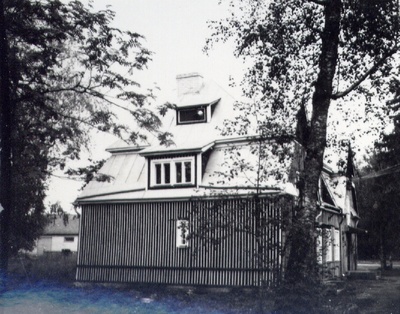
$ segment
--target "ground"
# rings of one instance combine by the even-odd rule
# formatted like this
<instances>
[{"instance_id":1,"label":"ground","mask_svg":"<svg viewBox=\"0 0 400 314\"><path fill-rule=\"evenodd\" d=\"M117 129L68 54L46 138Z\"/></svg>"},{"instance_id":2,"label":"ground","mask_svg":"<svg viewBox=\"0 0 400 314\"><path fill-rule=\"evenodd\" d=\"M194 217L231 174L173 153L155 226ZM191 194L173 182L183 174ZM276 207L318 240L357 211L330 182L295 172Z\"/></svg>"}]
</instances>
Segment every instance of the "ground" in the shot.
<instances>
[{"instance_id":1,"label":"ground","mask_svg":"<svg viewBox=\"0 0 400 314\"><path fill-rule=\"evenodd\" d=\"M357 288L358 292L356 295L356 302L359 307L361 313L400 313L400 271L397 271L397 273L390 276L385 275L382 279L370 282L364 285L360 282Z\"/></svg>"},{"instance_id":2,"label":"ground","mask_svg":"<svg viewBox=\"0 0 400 314\"><path fill-rule=\"evenodd\" d=\"M400 313L400 263L395 263L392 270L379 271L379 262L370 263L360 262L358 269L376 271L380 276L375 280L361 280L347 281L344 290L339 291L338 295L334 298L340 305L335 313L346 313L345 310L355 313L380 313Z\"/></svg>"},{"instance_id":3,"label":"ground","mask_svg":"<svg viewBox=\"0 0 400 314\"><path fill-rule=\"evenodd\" d=\"M105 313L113 307L118 307L123 312L131 313L131 307L137 307L139 312L146 307L162 307L159 313L219 313L262 313L270 313L274 303L272 294L265 290L260 298L260 291L249 289L191 289L187 287L175 288L146 287L134 286L127 287L108 285L99 286L74 283L74 278L76 255L51 255L36 258L28 257L21 257L11 260L10 269L19 279L2 298L0 292L0 313L23 313L14 306L20 303L22 308L29 307L31 300L42 305L43 309L34 313L47 313L47 307L56 307L61 313L68 308L75 306L77 311L68 310L72 313ZM359 262L359 270L368 270L374 272L379 276L364 280L358 279L354 280L346 279L338 280L327 283L327 290L324 297L324 306L315 313L345 314L368 313L400 313L400 262L394 263L393 269L379 272L379 262ZM99 305L97 300L95 303L90 295L97 294L106 301ZM57 291L56 297L51 295L51 291ZM69 301L60 304L60 299ZM26 299L30 294L32 299ZM97 306L96 311L92 306ZM42 300L43 295L47 297Z\"/></svg>"}]
</instances>

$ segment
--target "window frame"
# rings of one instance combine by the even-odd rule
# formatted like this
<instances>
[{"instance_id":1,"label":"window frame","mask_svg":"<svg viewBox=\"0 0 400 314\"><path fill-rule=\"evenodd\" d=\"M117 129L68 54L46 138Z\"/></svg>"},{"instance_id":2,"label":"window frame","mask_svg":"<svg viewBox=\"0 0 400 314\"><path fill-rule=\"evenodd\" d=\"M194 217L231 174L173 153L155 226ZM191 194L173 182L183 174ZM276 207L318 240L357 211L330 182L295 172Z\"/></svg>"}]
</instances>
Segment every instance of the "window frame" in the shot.
<instances>
[{"instance_id":1,"label":"window frame","mask_svg":"<svg viewBox=\"0 0 400 314\"><path fill-rule=\"evenodd\" d=\"M165 158L155 158L149 160L149 189L166 188L170 188L191 187L196 185L196 157L192 155L190 156L185 156ZM186 180L185 163L190 163L190 180ZM166 180L168 177L166 177L165 165L169 165L169 176L169 180ZM181 182L178 182L177 177L178 172L182 175L181 176ZM181 170L179 172L177 166L180 162L181 166ZM161 178L158 179L157 173L160 173ZM160 165L159 170L161 171L157 171L158 165Z\"/></svg>"},{"instance_id":2,"label":"window frame","mask_svg":"<svg viewBox=\"0 0 400 314\"><path fill-rule=\"evenodd\" d=\"M207 106L203 105L199 105L201 106L185 107L179 108L176 110L177 118L176 116L177 125L181 125L199 123L205 123L208 121L207 114L208 109ZM181 118L181 112L185 111L189 111L190 110L203 110L204 116L203 114L203 119L199 120L190 120L182 121Z\"/></svg>"}]
</instances>

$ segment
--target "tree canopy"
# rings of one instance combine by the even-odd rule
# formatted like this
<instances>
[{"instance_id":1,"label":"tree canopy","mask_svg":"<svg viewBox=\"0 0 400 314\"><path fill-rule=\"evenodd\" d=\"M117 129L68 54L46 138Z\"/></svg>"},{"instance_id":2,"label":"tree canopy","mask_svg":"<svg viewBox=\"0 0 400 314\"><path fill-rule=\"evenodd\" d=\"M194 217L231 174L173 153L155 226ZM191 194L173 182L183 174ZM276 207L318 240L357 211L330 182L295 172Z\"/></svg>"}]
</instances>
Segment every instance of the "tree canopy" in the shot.
<instances>
[{"instance_id":1,"label":"tree canopy","mask_svg":"<svg viewBox=\"0 0 400 314\"><path fill-rule=\"evenodd\" d=\"M398 239L400 236L400 232L397 227L400 222L400 181L399 177L400 165L400 126L399 113L393 115L394 123L394 130L388 134L383 133L380 141L376 143L371 155L367 160L367 164L362 170L362 175L357 183L361 212L363 218L360 223L361 227L367 230L368 234L359 239L359 253L362 258L379 258L383 267L387 266L387 262L391 257L395 258L399 258L399 248Z\"/></svg>"},{"instance_id":2,"label":"tree canopy","mask_svg":"<svg viewBox=\"0 0 400 314\"><path fill-rule=\"evenodd\" d=\"M241 84L245 96L261 104L263 114L258 113L263 130L273 136L296 136L297 121L302 121L303 137L301 141L306 151L304 170L301 174L299 183L300 199L293 225L291 238L294 242L291 246L286 277L288 281L313 281L316 277L314 223L318 207L317 200L318 184L327 145L338 147L344 129L349 128L347 136L354 140L354 134L362 131L360 125L376 118L377 123L368 125L368 132L382 127L383 100L389 93L392 81L400 73L396 61L399 51L398 41L399 29L398 2L393 0L309 0L269 1L249 0L243 1L227 0L231 13L227 19L210 23L214 31L205 49L210 49L215 43L234 40L236 46L235 54L246 59L250 67Z\"/></svg>"},{"instance_id":3,"label":"tree canopy","mask_svg":"<svg viewBox=\"0 0 400 314\"><path fill-rule=\"evenodd\" d=\"M9 132L2 132L1 144L2 150L1 203L5 209L2 214L2 230L10 230L2 235L2 258L22 248L30 249L43 224L42 215L44 208L43 201L47 189L46 180L56 166L63 169L67 160L79 158L82 150L88 142L90 130L109 132L127 141L133 142L146 141L146 132L151 132L163 142L168 141L168 135L159 131L160 119L149 107L154 96L153 90L145 90L135 79L135 73L145 69L150 61L152 53L143 46L143 36L131 31L123 31L110 26L115 14L109 9L96 12L91 6L85 6L79 1L64 2L57 0L36 1L32 0L2 0L4 22L1 26L7 55L5 72L10 78L0 74L3 83L7 80L9 99L1 101L2 122L10 127ZM130 126L119 122L115 109L130 114L134 122ZM2 268L7 264L3 258ZM11 199L7 201L8 194Z\"/></svg>"}]
</instances>

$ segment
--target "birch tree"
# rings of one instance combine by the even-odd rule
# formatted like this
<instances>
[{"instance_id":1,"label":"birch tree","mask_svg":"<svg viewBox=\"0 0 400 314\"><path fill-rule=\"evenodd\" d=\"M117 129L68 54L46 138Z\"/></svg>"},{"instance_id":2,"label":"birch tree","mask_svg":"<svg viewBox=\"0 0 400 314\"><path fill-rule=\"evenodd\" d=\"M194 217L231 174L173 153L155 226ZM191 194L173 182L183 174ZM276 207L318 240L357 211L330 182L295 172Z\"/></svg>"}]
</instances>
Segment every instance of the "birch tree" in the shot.
<instances>
[{"instance_id":1,"label":"birch tree","mask_svg":"<svg viewBox=\"0 0 400 314\"><path fill-rule=\"evenodd\" d=\"M298 0L280 1L276 0L264 1L255 0L237 1L227 1L230 7L231 14L226 20L212 22L211 26L215 32L208 42L207 49L218 42L232 40L235 44L235 55L242 57L251 65L241 84L245 96L254 99L264 106L264 123L274 136L282 134L295 134L299 109L304 106L305 112L301 118L305 120L303 133L308 135L301 140L306 152L304 170L301 174L298 186L300 193L299 201L291 230L291 245L285 278L287 283L313 283L319 278L316 266L315 233L315 221L317 210L318 181L322 170L327 143L336 144L335 129L327 126L339 114L343 114L348 126L368 122L369 117L381 115L377 104L387 95L390 80L398 74L399 70L396 58L399 52L398 45L398 1L359 0ZM359 108L368 113L366 120L356 113ZM269 123L275 127L268 127Z\"/></svg>"}]
</instances>

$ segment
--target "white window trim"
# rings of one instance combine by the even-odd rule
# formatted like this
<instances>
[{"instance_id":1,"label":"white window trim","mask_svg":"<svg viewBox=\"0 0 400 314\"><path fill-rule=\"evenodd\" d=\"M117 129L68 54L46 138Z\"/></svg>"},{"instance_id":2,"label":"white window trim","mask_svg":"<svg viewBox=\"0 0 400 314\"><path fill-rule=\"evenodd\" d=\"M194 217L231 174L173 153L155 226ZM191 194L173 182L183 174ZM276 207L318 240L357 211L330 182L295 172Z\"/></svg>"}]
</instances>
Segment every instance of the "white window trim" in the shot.
<instances>
[{"instance_id":1,"label":"white window trim","mask_svg":"<svg viewBox=\"0 0 400 314\"><path fill-rule=\"evenodd\" d=\"M179 109L177 114L178 118L178 124L188 124L199 123L203 123L208 122L208 118L209 114L208 109L209 106L205 107L206 106L198 106L200 107L187 108L183 108ZM202 120L192 120L182 121L181 118L181 112L187 110L203 110L204 114L204 116Z\"/></svg>"},{"instance_id":2,"label":"white window trim","mask_svg":"<svg viewBox=\"0 0 400 314\"><path fill-rule=\"evenodd\" d=\"M191 185L195 185L195 179L196 175L195 168L195 156L188 156L186 157L169 158L161 159L157 159L151 160L150 165L150 187L160 187L175 186L175 187ZM175 164L179 162L183 163L182 164L182 181L184 181L185 176L184 172L184 168L183 164L186 162L190 162L191 168L191 182L176 182L176 168ZM170 164L170 183L165 183L165 176L163 164ZM156 183L156 165L161 164L161 183Z\"/></svg>"}]
</instances>

